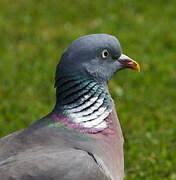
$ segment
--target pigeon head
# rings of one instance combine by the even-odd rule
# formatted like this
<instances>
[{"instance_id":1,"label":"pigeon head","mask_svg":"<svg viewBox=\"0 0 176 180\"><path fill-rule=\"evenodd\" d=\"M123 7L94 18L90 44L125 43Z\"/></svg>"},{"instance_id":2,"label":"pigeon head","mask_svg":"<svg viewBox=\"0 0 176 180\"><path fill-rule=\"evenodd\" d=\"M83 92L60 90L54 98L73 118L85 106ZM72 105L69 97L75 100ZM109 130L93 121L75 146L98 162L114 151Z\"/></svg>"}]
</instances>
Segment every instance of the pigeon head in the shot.
<instances>
[{"instance_id":1,"label":"pigeon head","mask_svg":"<svg viewBox=\"0 0 176 180\"><path fill-rule=\"evenodd\" d=\"M127 56L122 53L121 47L119 42L114 36L103 34L93 34L91 35L83 36L72 42L70 46L65 50L57 67L56 74L56 105L53 111L65 118L58 118L63 120L68 125L70 121L70 127L77 125L73 128L78 128L80 131L94 133L102 131L109 127L108 118L113 110L114 106L113 105L112 99L108 90L107 83L110 80L114 73L126 68L130 68L135 70L139 70L139 65L135 61L131 59Z\"/></svg>"},{"instance_id":2,"label":"pigeon head","mask_svg":"<svg viewBox=\"0 0 176 180\"><path fill-rule=\"evenodd\" d=\"M118 71L126 68L130 68L135 70L139 70L140 68L137 62L136 62L127 56L122 53L121 47L119 41L113 36L105 34L90 34L92 35L87 35L79 38L71 43L69 47L65 50L57 67L56 76L56 80L62 76L74 75L78 75L82 77L88 77L96 80L102 82L106 82L111 79L113 74Z\"/></svg>"}]
</instances>

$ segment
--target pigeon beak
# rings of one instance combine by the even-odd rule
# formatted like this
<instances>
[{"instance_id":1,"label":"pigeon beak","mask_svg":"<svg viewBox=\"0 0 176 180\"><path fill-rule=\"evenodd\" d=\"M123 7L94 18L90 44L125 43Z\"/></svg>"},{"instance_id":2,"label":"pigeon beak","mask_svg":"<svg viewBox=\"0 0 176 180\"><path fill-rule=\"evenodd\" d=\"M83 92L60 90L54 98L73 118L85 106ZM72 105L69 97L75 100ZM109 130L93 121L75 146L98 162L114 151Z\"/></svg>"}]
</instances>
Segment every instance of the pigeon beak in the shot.
<instances>
[{"instance_id":1,"label":"pigeon beak","mask_svg":"<svg viewBox=\"0 0 176 180\"><path fill-rule=\"evenodd\" d=\"M140 65L138 63L127 56L123 54L122 54L118 60L120 63L124 65L124 67L131 68L131 69L140 71Z\"/></svg>"}]
</instances>

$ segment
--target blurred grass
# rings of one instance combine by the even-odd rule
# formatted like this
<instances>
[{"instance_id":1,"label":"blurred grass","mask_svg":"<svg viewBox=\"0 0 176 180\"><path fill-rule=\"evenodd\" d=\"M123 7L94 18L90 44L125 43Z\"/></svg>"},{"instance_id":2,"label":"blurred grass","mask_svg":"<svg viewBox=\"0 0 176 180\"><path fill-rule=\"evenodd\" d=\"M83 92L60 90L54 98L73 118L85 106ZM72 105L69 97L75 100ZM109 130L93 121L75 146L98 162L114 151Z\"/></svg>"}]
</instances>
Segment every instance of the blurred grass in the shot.
<instances>
[{"instance_id":1,"label":"blurred grass","mask_svg":"<svg viewBox=\"0 0 176 180\"><path fill-rule=\"evenodd\" d=\"M172 0L167 1L161 0L155 0L151 1L143 0L130 0L108 1L102 0L90 1L86 0L64 1L52 0L48 1L44 0L20 0L16 1L4 0L0 0L0 100L1 104L0 109L0 138L19 129L24 128L49 112L54 105L55 99L55 91L53 87L55 67L62 52L72 40L82 35L94 33L107 33L112 34L118 37L123 47L124 53L140 62L142 69L141 73L129 71L123 71L118 73L110 83L110 88L116 103L125 138L125 164L126 180L176 180L176 170L175 166L176 160L176 113L175 109L176 105L176 72L175 68L176 46L176 37L175 33L176 25L176 1Z\"/></svg>"}]
</instances>

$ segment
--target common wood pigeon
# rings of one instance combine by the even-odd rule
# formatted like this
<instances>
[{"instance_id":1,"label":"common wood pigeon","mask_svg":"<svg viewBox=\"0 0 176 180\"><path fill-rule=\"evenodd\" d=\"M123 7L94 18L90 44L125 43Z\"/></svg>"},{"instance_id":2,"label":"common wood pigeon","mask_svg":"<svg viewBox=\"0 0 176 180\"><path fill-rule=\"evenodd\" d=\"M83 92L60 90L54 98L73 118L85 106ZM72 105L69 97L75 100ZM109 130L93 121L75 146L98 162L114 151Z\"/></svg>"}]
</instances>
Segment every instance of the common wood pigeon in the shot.
<instances>
[{"instance_id":1,"label":"common wood pigeon","mask_svg":"<svg viewBox=\"0 0 176 180\"><path fill-rule=\"evenodd\" d=\"M122 180L124 173L123 144L123 138L121 128L116 113L113 101L109 92L107 84L114 73L125 68L130 68L136 70L140 68L137 62L122 53L119 41L113 36L105 34L91 34L79 38L71 43L71 44L64 52L56 69L55 85L56 89L56 104L54 108L50 113L27 128L0 139L0 180Z\"/></svg>"}]
</instances>

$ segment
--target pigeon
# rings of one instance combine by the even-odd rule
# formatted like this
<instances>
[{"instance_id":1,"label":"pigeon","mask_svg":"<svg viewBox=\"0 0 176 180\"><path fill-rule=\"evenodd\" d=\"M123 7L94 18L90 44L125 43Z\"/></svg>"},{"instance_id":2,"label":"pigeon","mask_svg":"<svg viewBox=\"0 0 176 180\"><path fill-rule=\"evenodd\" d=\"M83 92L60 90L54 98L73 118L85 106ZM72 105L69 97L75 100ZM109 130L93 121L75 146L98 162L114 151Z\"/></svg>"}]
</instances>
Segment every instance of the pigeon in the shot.
<instances>
[{"instance_id":1,"label":"pigeon","mask_svg":"<svg viewBox=\"0 0 176 180\"><path fill-rule=\"evenodd\" d=\"M135 70L141 70L138 63L122 53L120 44L116 37L106 34L91 34L79 38L71 43L64 51L56 68L55 84L56 90L56 102L54 108L50 113L25 129L18 131L0 139L0 179L3 180L122 180L124 176L123 137L119 121L115 110L115 106L108 89L108 83L112 76L120 70L128 68Z\"/></svg>"}]
</instances>

